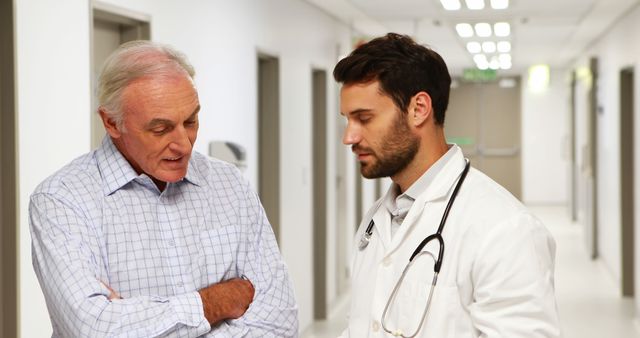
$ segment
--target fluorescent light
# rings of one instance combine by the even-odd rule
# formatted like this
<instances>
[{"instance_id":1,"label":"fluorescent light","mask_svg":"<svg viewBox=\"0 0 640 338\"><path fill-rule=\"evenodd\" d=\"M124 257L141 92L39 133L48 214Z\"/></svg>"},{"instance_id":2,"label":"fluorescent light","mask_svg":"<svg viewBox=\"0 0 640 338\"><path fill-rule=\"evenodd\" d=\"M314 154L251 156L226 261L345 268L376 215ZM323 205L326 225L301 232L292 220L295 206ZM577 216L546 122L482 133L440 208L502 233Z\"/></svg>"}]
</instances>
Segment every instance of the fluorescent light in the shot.
<instances>
[{"instance_id":1,"label":"fluorescent light","mask_svg":"<svg viewBox=\"0 0 640 338\"><path fill-rule=\"evenodd\" d=\"M489 68L495 70L499 69L500 68L500 64L498 60L493 58L489 64Z\"/></svg>"},{"instance_id":2,"label":"fluorescent light","mask_svg":"<svg viewBox=\"0 0 640 338\"><path fill-rule=\"evenodd\" d=\"M491 0L491 7L494 9L505 9L509 7L509 0Z\"/></svg>"},{"instance_id":3,"label":"fluorescent light","mask_svg":"<svg viewBox=\"0 0 640 338\"><path fill-rule=\"evenodd\" d=\"M486 23L479 23L475 24L475 31L478 36L483 37L490 37L492 33L491 26L490 24Z\"/></svg>"},{"instance_id":4,"label":"fluorescent light","mask_svg":"<svg viewBox=\"0 0 640 338\"><path fill-rule=\"evenodd\" d=\"M494 24L494 32L496 36L501 37L506 37L510 35L510 24L506 22L499 22Z\"/></svg>"},{"instance_id":5,"label":"fluorescent light","mask_svg":"<svg viewBox=\"0 0 640 338\"><path fill-rule=\"evenodd\" d=\"M499 62L502 63L511 63L512 59L510 54L500 54L498 57Z\"/></svg>"},{"instance_id":6,"label":"fluorescent light","mask_svg":"<svg viewBox=\"0 0 640 338\"><path fill-rule=\"evenodd\" d=\"M501 62L500 64L500 68L504 70L507 70L512 68L512 63L510 62Z\"/></svg>"},{"instance_id":7,"label":"fluorescent light","mask_svg":"<svg viewBox=\"0 0 640 338\"><path fill-rule=\"evenodd\" d=\"M535 92L543 91L547 88L549 84L550 72L548 65L534 65L529 68L529 76L528 81L529 89Z\"/></svg>"},{"instance_id":8,"label":"fluorescent light","mask_svg":"<svg viewBox=\"0 0 640 338\"><path fill-rule=\"evenodd\" d=\"M496 49L496 45L495 42L491 41L486 41L482 43L482 49L484 53L495 53Z\"/></svg>"},{"instance_id":9,"label":"fluorescent light","mask_svg":"<svg viewBox=\"0 0 640 338\"><path fill-rule=\"evenodd\" d=\"M489 63L485 61L485 62L476 63L477 68L482 69L480 70L485 70L489 68Z\"/></svg>"},{"instance_id":10,"label":"fluorescent light","mask_svg":"<svg viewBox=\"0 0 640 338\"><path fill-rule=\"evenodd\" d=\"M467 23L461 23L456 25L456 30L459 36L463 38L468 38L473 36L473 29L471 25Z\"/></svg>"},{"instance_id":11,"label":"fluorescent light","mask_svg":"<svg viewBox=\"0 0 640 338\"><path fill-rule=\"evenodd\" d=\"M473 59L476 64L484 63L488 63L486 56L487 55L481 54L477 54L475 55L474 55Z\"/></svg>"},{"instance_id":12,"label":"fluorescent light","mask_svg":"<svg viewBox=\"0 0 640 338\"><path fill-rule=\"evenodd\" d=\"M498 52L503 53L507 53L511 51L511 43L507 41L501 41L497 43L497 48Z\"/></svg>"},{"instance_id":13,"label":"fluorescent light","mask_svg":"<svg viewBox=\"0 0 640 338\"><path fill-rule=\"evenodd\" d=\"M485 0L465 0L466 4L468 9L473 10L479 10L484 9L485 6L484 1Z\"/></svg>"},{"instance_id":14,"label":"fluorescent light","mask_svg":"<svg viewBox=\"0 0 640 338\"><path fill-rule=\"evenodd\" d=\"M461 8L461 4L459 0L441 0L441 2L445 10L449 10L451 11L456 10L460 10Z\"/></svg>"},{"instance_id":15,"label":"fluorescent light","mask_svg":"<svg viewBox=\"0 0 640 338\"><path fill-rule=\"evenodd\" d=\"M473 41L475 42L468 42L466 46L468 51L472 54L476 54L482 51L481 43Z\"/></svg>"}]
</instances>

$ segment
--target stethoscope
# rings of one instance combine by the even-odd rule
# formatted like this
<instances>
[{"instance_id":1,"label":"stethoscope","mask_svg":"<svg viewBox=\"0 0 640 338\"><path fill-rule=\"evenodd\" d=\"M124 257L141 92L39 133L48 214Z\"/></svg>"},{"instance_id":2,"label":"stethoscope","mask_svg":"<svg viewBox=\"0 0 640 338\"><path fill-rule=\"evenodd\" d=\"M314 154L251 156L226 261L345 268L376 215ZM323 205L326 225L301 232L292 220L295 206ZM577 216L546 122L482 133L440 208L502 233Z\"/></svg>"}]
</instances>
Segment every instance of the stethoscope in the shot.
<instances>
[{"instance_id":1,"label":"stethoscope","mask_svg":"<svg viewBox=\"0 0 640 338\"><path fill-rule=\"evenodd\" d=\"M409 261L402 274L395 286L387 302L382 315L381 322L383 329L388 333L400 337L413 337L418 333L423 324L430 305L432 296L442 264L444 249L444 241L442 236L442 232L451 208L461 186L465 179L470 167L470 161L465 158L465 166L461 174L443 213L437 232L425 238L416 248L410 257ZM434 260L434 276L431 289L429 295L420 323L413 334L405 336L402 331L398 329L392 330L385 325L385 320L387 312L392 301L395 297L400 286L407 272L414 261L415 258L423 255L430 255ZM373 218L369 223L359 243L359 250L364 250L369 244L375 224ZM433 240L437 240L439 244L439 251L436 259L431 252L427 251L422 252L422 249Z\"/></svg>"}]
</instances>

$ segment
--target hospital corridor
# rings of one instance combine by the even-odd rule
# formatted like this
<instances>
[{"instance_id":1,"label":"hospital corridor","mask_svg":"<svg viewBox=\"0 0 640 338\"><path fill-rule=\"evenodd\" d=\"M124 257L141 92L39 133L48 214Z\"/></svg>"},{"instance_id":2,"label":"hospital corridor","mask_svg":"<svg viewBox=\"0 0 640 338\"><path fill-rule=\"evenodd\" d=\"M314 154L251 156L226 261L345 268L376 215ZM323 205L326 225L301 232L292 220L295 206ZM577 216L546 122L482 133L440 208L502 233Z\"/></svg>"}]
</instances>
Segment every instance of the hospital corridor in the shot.
<instances>
[{"instance_id":1,"label":"hospital corridor","mask_svg":"<svg viewBox=\"0 0 640 338\"><path fill-rule=\"evenodd\" d=\"M476 336L494 338L502 324L481 318L461 301L467 289L470 303L490 293L457 285L449 271L464 271L457 258L526 263L493 269L487 279L535 279L525 296L503 290L541 322L504 317L504 324L524 338L531 323L531 337L551 337L557 328L563 338L640 338L640 75L640 0L0 0L0 338L95 336L243 337L247 336L316 338L368 336L393 337L387 326L412 317L413 307L391 306L391 284L404 279L403 269L392 261L428 236L437 240L419 247L411 257L434 259L428 273L406 274L414 293L429 295L424 316L406 321L450 332L475 332ZM501 228L502 223L463 234L462 228L493 220L468 215L486 204L489 213L509 212L492 199L471 200L465 187L484 179L504 204L533 214L514 228ZM445 149L404 190L402 173L427 157L421 147L438 148L429 138L414 138L422 122L406 123L424 111ZM225 284L237 299L247 299L240 316L210 319L212 305L203 290ZM413 48L445 63L451 79L434 69L403 73L414 54L401 48ZM405 99L403 83L438 80L449 92L421 90ZM446 303L475 328L465 331L465 322L430 323L451 315L431 311ZM416 228L407 220L433 218L433 233L397 238ZM399 116L382 129L379 112L370 106L387 102ZM384 62L352 66L376 53L358 55L380 42ZM141 56L157 52L172 61L169 71ZM509 236L527 243L497 259ZM156 117L139 129L127 128L131 115ZM395 275L363 284L362 280L391 266ZM128 95L135 86L160 79L167 82ZM487 237L503 240L494 247L473 246ZM442 102L441 95L449 95L442 121L437 121ZM391 243L399 248L383 258L377 254ZM425 192L439 189L443 195L427 201ZM460 208L450 208L461 186ZM435 256L434 243L449 249ZM138 75L140 63L153 70ZM170 154L158 155L165 141ZM62 184L59 172L72 172ZM373 172L371 162L387 168ZM485 267L470 264L473 274ZM386 73L370 70L382 64ZM468 158L472 170L463 169Z\"/></svg>"}]
</instances>

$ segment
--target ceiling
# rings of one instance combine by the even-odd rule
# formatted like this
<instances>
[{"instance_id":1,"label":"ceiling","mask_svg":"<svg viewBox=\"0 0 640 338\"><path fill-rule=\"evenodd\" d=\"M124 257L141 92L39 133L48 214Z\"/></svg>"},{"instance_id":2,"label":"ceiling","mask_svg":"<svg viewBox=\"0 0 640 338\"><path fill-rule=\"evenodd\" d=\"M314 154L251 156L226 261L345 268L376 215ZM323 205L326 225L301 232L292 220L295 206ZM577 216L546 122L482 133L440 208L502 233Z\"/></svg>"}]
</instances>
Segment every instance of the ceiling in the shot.
<instances>
[{"instance_id":1,"label":"ceiling","mask_svg":"<svg viewBox=\"0 0 640 338\"><path fill-rule=\"evenodd\" d=\"M561 68L566 67L613 24L632 8L639 4L640 0L510 0L508 9L492 10L488 0L484 10L468 10L462 1L462 9L457 11L446 11L439 0L303 0L316 6L353 28L353 36L372 37L382 35L388 32L396 32L410 35L419 42L430 46L443 56L453 74L460 74L463 69L476 67L472 55L467 51L466 44L474 39L461 39L456 32L455 25L459 23L498 22L508 22L511 26L511 35L508 39L511 43L512 68L508 70L500 70L499 73L510 74L520 73L535 64L547 64L553 68ZM497 38L476 40L477 41L492 40L497 42Z\"/></svg>"}]
</instances>

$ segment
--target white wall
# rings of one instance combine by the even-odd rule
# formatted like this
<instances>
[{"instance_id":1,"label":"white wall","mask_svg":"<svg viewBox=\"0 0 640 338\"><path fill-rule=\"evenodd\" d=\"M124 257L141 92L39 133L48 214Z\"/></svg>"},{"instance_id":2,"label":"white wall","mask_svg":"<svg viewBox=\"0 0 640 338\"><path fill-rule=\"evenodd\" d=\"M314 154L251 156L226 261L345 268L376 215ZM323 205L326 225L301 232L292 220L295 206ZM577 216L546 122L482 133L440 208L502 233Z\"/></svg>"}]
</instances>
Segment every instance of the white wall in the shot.
<instances>
[{"instance_id":1,"label":"white wall","mask_svg":"<svg viewBox=\"0 0 640 338\"><path fill-rule=\"evenodd\" d=\"M568 200L568 170L569 160L568 156L569 146L569 83L565 81L565 71L553 69L551 73L549 87L541 91L531 90L528 85L528 74L523 74L521 86L522 92L522 179L523 201L528 204L565 204Z\"/></svg>"},{"instance_id":2,"label":"white wall","mask_svg":"<svg viewBox=\"0 0 640 338\"><path fill-rule=\"evenodd\" d=\"M20 226L19 224L19 283L20 323L19 328L22 337L45 337L50 334L49 320L43 297L31 266L30 241L27 210L28 197L38 183L75 157L89 150L90 141L89 128L90 86L89 7L88 2L31 0L27 1L15 1L17 71L18 139Z\"/></svg>"},{"instance_id":3,"label":"white wall","mask_svg":"<svg viewBox=\"0 0 640 338\"><path fill-rule=\"evenodd\" d=\"M247 176L255 186L257 181L256 56L258 50L280 58L281 148L281 227L282 235L281 250L290 270L300 308L300 328L304 328L312 322L313 299L311 204L311 71L313 67L326 69L330 76L337 56L349 52L350 30L310 5L297 0L175 1L128 0L108 0L107 3L150 15L152 40L171 44L187 54L196 68L196 79L202 107L201 124L196 150L206 152L208 142L214 139L230 140L243 145L249 154ZM18 72L20 199L20 267L21 337L45 337L51 333L43 297L31 268L30 245L27 217L28 196L39 182L74 158L89 150L90 98L90 2L84 1L16 0ZM329 90L329 117L337 113L337 90ZM335 175L335 153L329 145L329 175ZM335 276L329 276L330 302L335 299ZM329 136L336 135L335 119L329 118ZM329 202L329 221L335 218L335 206ZM329 222L331 234L336 231L334 222ZM334 84L329 76L329 87Z\"/></svg>"},{"instance_id":4,"label":"white wall","mask_svg":"<svg viewBox=\"0 0 640 338\"><path fill-rule=\"evenodd\" d=\"M597 246L600 257L611 272L614 279L619 282L621 275L620 180L619 97L619 74L622 69L628 67L635 67L640 61L640 46L637 42L637 38L640 34L640 10L637 6L622 18L584 53L584 59L593 56L598 57L599 64L597 88L597 97L601 110L598 114L597 121L597 131L598 137L597 150L598 154L597 171L598 182L597 186L598 192L597 200L598 206L598 237ZM636 106L634 118L637 126L640 119L639 99L640 95L640 86L638 69L636 69L636 81L635 90ZM639 208L640 185L636 182L635 194L636 198L636 233L640 232L640 219L637 215ZM638 160L640 156L640 147L636 145L634 154L636 161L635 172L640 174L640 166ZM637 290L640 290L640 264L637 264L636 273ZM585 63L585 59L576 61L575 67ZM640 258L639 254L640 250L636 250L636 263ZM639 145L637 136L634 144ZM640 299L636 308L640 309ZM640 246L640 239L635 243Z\"/></svg>"}]
</instances>

